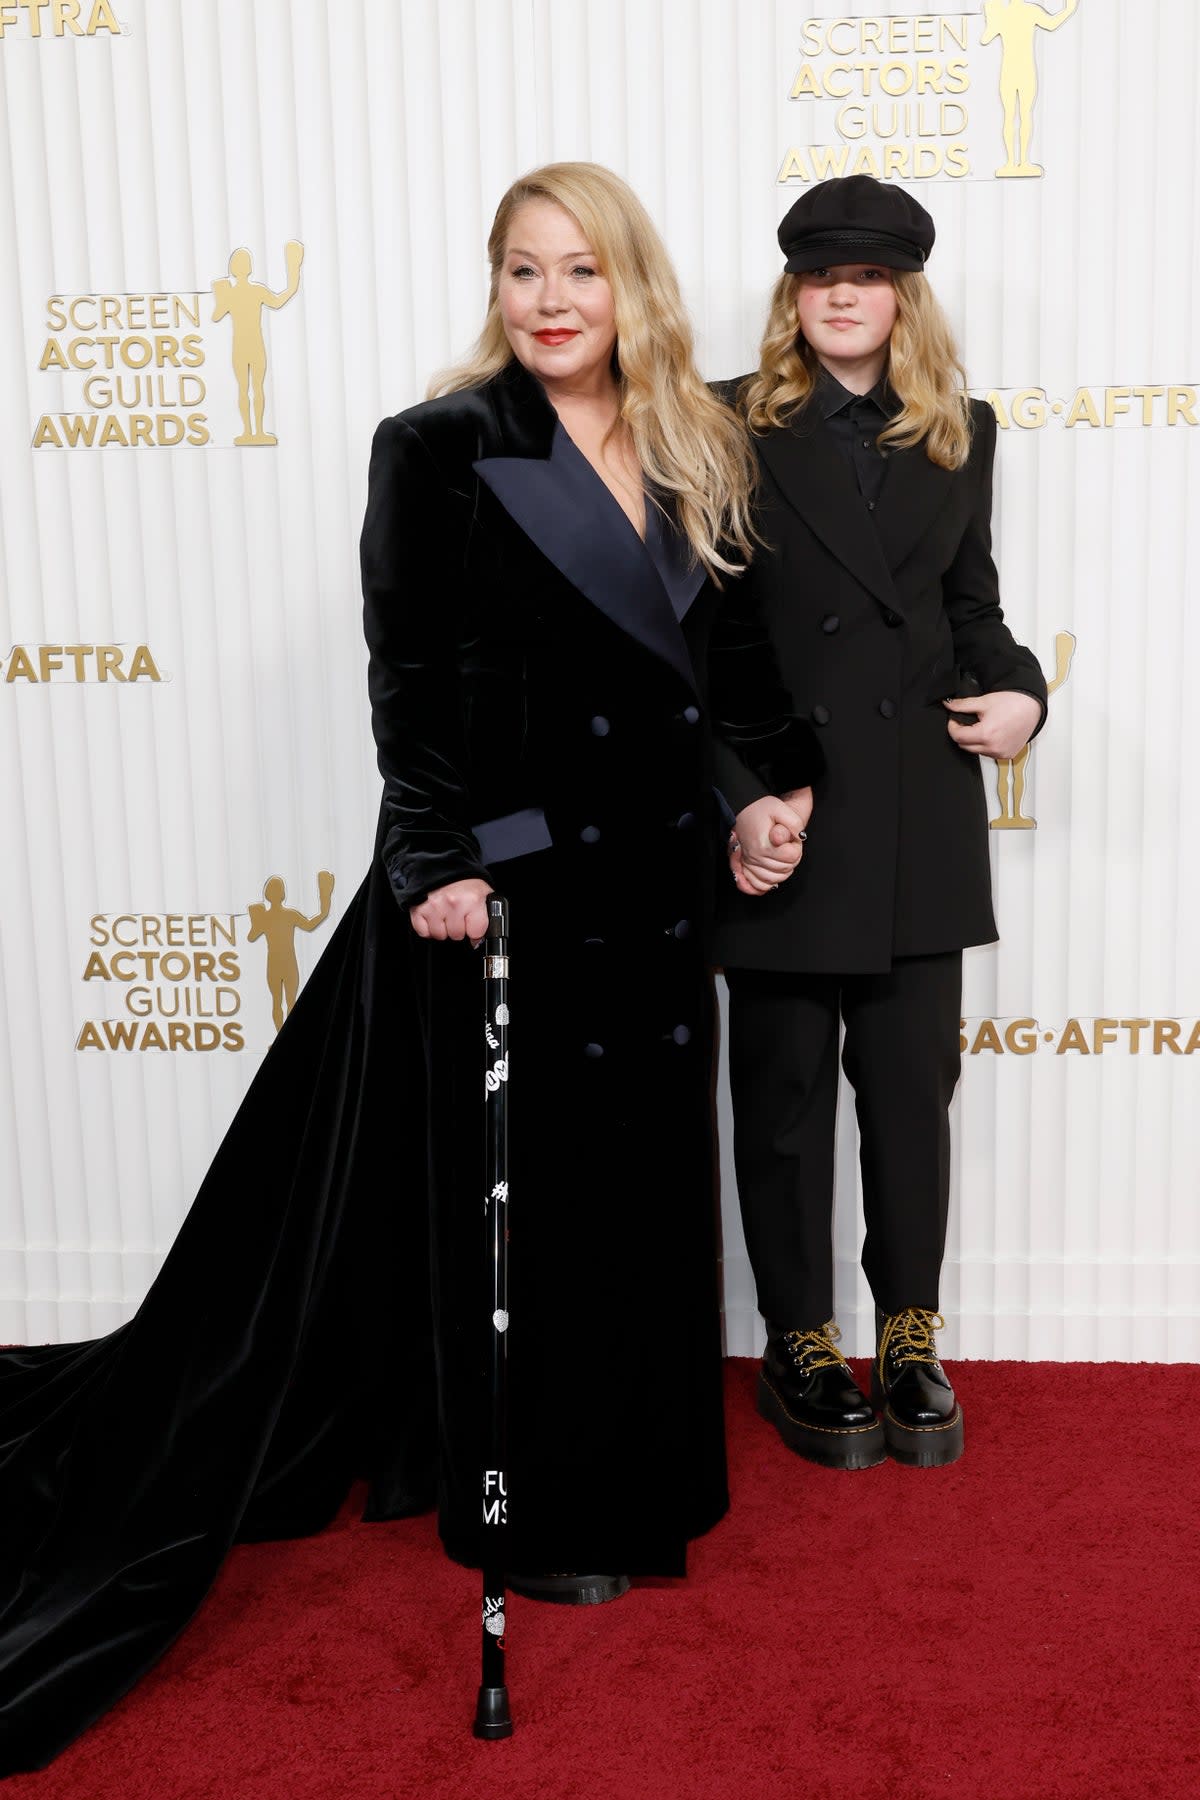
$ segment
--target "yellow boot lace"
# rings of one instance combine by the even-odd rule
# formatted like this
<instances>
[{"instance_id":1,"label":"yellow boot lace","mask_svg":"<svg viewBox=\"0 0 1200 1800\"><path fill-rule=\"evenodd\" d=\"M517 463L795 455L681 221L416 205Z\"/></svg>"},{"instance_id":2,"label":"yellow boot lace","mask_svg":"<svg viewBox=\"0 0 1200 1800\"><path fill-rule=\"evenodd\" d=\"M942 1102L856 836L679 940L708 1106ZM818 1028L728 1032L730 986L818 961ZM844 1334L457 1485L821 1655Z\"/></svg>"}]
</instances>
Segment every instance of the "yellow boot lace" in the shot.
<instances>
[{"instance_id":1,"label":"yellow boot lace","mask_svg":"<svg viewBox=\"0 0 1200 1800\"><path fill-rule=\"evenodd\" d=\"M806 1331L795 1330L784 1333L783 1341L794 1363L809 1370L827 1367L847 1366L845 1356L835 1347L842 1333L831 1320L817 1329Z\"/></svg>"},{"instance_id":2,"label":"yellow boot lace","mask_svg":"<svg viewBox=\"0 0 1200 1800\"><path fill-rule=\"evenodd\" d=\"M886 1317L879 1344L878 1365L881 1378L884 1372L884 1360L890 1349L896 1363L928 1363L940 1368L934 1341L934 1333L945 1326L944 1318L940 1314L917 1308L909 1308L898 1314Z\"/></svg>"}]
</instances>

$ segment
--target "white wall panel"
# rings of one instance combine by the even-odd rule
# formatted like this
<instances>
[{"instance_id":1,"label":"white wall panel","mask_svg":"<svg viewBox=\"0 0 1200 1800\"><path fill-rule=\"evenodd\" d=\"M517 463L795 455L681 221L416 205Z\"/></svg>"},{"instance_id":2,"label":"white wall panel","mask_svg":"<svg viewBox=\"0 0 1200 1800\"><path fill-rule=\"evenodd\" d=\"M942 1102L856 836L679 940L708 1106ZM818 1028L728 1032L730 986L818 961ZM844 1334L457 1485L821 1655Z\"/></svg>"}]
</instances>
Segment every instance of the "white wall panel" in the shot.
<instances>
[{"instance_id":1,"label":"white wall panel","mask_svg":"<svg viewBox=\"0 0 1200 1800\"><path fill-rule=\"evenodd\" d=\"M1188 522L1200 499L1196 409L1168 424L1169 390L1200 386L1195 294L1200 283L1200 20L1189 0L1084 0L1059 30L1037 35L1036 178L1001 177L1000 45L983 46L980 10L877 14L864 4L654 0L122 0L122 34L32 38L26 8L0 38L0 708L6 827L0 892L0 1339L59 1338L105 1330L136 1306L272 1033L262 943L247 943L248 909L274 874L302 912L316 910L318 870L336 874L332 918L296 943L308 970L366 866L377 793L366 715L355 550L376 419L409 403L476 335L486 288L484 242L495 201L516 172L555 157L597 158L625 173L647 202L678 264L707 374L748 368L778 260L773 229L804 182L776 182L788 151L857 154L843 102L788 97L810 30L965 31L964 176L909 181L939 222L931 274L962 336L972 387L999 406L996 548L1011 622L1052 672L1056 635L1075 635L1075 659L1028 766L1027 808L1038 828L994 832L992 851L1002 944L967 955L966 1037L1035 1019L1037 1051L969 1051L956 1109L954 1202L945 1290L949 1353L1024 1357L1200 1358L1199 1054L1175 1054L1160 1033L1177 1021L1183 1047L1200 1008L1200 850L1188 720L1200 673L1196 550ZM160 294L200 307L207 445L33 449L41 416L86 414L81 370L40 370L48 297ZM83 980L94 917L170 915L235 921L241 1051L77 1051L84 1020L129 1016L127 984ZM270 447L240 448L229 321L213 321L213 283L244 245L258 280L281 289L289 240L305 245L298 293L266 318ZM868 1344L850 1097L839 1121L838 1309L852 1349ZM147 646L163 680L12 676L14 647ZM738 1353L757 1348L760 1322L725 1168L726 1341ZM1061 1047L1072 1020L1088 1046L1103 1019L1152 1021L1091 1053ZM907 155L951 141L916 129L891 141ZM1083 389L1100 422L1064 423ZM1046 397L1045 421L1030 424L1030 390ZM888 54L900 82L917 52Z\"/></svg>"}]
</instances>

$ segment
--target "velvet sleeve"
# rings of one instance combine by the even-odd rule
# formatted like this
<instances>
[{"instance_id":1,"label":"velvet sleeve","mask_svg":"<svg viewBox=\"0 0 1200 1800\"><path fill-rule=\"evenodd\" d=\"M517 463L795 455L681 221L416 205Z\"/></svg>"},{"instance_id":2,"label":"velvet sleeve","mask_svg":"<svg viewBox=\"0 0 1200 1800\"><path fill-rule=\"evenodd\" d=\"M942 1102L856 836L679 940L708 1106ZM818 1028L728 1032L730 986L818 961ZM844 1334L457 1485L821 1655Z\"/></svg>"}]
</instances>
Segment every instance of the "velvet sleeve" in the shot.
<instances>
[{"instance_id":1,"label":"velvet sleeve","mask_svg":"<svg viewBox=\"0 0 1200 1800\"><path fill-rule=\"evenodd\" d=\"M1047 712L1046 681L1036 656L1014 639L1001 610L997 572L991 552L991 503L997 426L993 410L984 403L972 402L974 438L967 474L977 482L970 520L951 565L943 579L943 602L951 627L957 664L977 676L980 692L1019 691L1035 697L1043 707L1039 730Z\"/></svg>"},{"instance_id":2,"label":"velvet sleeve","mask_svg":"<svg viewBox=\"0 0 1200 1800\"><path fill-rule=\"evenodd\" d=\"M401 418L381 423L372 445L367 508L360 545L372 725L384 787L383 861L399 904L415 905L432 890L462 878L489 879L471 830L466 746L456 644L467 521L463 495L453 493L418 434Z\"/></svg>"},{"instance_id":3,"label":"velvet sleeve","mask_svg":"<svg viewBox=\"0 0 1200 1800\"><path fill-rule=\"evenodd\" d=\"M714 766L718 788L735 813L766 794L781 794L810 785L826 766L812 726L794 715L762 613L752 569L720 591L708 648L708 702L714 737Z\"/></svg>"}]
</instances>

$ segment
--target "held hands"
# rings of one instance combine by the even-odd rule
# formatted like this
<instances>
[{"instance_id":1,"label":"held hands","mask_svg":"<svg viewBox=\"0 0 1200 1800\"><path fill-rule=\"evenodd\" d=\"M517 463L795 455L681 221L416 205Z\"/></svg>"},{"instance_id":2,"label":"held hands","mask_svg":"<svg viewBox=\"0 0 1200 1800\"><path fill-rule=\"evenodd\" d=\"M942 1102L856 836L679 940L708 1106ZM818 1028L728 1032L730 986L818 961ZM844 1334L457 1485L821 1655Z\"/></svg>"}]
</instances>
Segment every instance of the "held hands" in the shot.
<instances>
[{"instance_id":1,"label":"held hands","mask_svg":"<svg viewBox=\"0 0 1200 1800\"><path fill-rule=\"evenodd\" d=\"M426 939L460 941L467 937L475 946L486 936L488 921L486 900L493 891L489 884L477 877L452 883L431 892L424 901L410 909L410 922L417 935Z\"/></svg>"},{"instance_id":2,"label":"held hands","mask_svg":"<svg viewBox=\"0 0 1200 1800\"><path fill-rule=\"evenodd\" d=\"M760 895L776 888L794 872L803 854L804 833L813 808L813 795L811 787L793 791L781 798L768 796L743 809L737 816L729 850L731 873L740 892L747 895Z\"/></svg>"},{"instance_id":3,"label":"held hands","mask_svg":"<svg viewBox=\"0 0 1200 1800\"><path fill-rule=\"evenodd\" d=\"M951 716L947 723L948 733L960 749L997 760L1011 760L1023 749L1042 719L1041 704L1031 695L1016 691L998 691L962 699L944 700L943 704ZM963 724L953 716L956 711L977 714L977 723Z\"/></svg>"}]
</instances>

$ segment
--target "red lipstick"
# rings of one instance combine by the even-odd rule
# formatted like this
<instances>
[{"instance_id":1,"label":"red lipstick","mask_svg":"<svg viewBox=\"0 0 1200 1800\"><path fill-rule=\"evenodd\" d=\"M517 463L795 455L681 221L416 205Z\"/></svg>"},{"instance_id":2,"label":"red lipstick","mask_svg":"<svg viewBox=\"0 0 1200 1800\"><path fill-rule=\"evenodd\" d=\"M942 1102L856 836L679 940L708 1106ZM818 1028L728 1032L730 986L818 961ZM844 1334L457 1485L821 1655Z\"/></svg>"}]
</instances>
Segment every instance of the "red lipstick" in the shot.
<instances>
[{"instance_id":1,"label":"red lipstick","mask_svg":"<svg viewBox=\"0 0 1200 1800\"><path fill-rule=\"evenodd\" d=\"M539 331L533 334L538 341L549 346L557 346L565 343L578 334L575 329L548 329Z\"/></svg>"}]
</instances>

